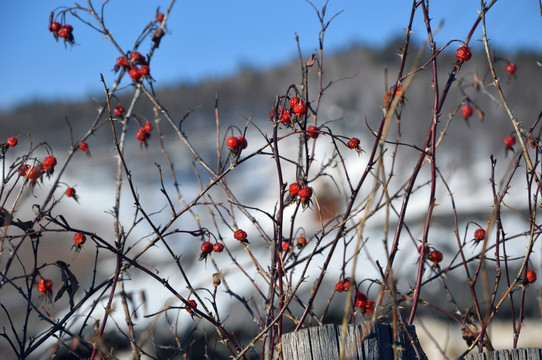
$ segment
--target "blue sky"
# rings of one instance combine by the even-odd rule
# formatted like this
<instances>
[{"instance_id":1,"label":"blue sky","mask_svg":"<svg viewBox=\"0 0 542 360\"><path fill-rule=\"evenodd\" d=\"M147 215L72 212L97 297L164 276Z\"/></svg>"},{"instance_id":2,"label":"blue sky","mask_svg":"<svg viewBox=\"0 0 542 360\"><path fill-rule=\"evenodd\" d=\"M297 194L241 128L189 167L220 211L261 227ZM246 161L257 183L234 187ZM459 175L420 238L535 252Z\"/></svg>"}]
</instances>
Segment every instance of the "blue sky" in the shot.
<instances>
[{"instance_id":1,"label":"blue sky","mask_svg":"<svg viewBox=\"0 0 542 360\"><path fill-rule=\"evenodd\" d=\"M289 61L296 57L295 33L299 34L302 51L313 51L318 45L319 23L312 7L304 0L237 0L177 0L168 23L169 30L151 64L151 73L159 85L193 82L230 75L244 65L263 70ZM7 1L0 1L0 25L3 36L2 62L4 71L0 93L0 108L5 110L19 104L35 100L46 101L68 101L85 99L102 91L98 74L103 73L109 85L113 78L112 68L118 53L107 40L77 20L69 17L67 22L74 26L76 46L65 49L61 42L57 43L47 29L49 14L55 8L75 4L69 0L29 0ZM346 48L353 43L365 46L383 46L392 37L403 34L410 14L411 0L329 0L327 16L343 11L331 24L326 34L326 49L331 52ZM500 0L488 14L488 33L493 45L504 51L515 52L522 50L542 52L542 20L537 0L506 1ZM105 20L117 41L125 50L129 50L140 31L153 18L156 7L167 8L168 0L111 0L105 8ZM443 19L445 24L436 37L437 45L442 45L449 40L464 39L476 17L480 2L475 0L432 0L430 9L434 26ZM419 10L413 35L418 42L426 39L423 21ZM314 0L315 7L320 8L325 1ZM94 1L96 9L100 9L102 1ZM482 38L479 29L472 40ZM144 53L150 46L147 42L141 49ZM86 6L88 2L79 0L81 5Z\"/></svg>"}]
</instances>

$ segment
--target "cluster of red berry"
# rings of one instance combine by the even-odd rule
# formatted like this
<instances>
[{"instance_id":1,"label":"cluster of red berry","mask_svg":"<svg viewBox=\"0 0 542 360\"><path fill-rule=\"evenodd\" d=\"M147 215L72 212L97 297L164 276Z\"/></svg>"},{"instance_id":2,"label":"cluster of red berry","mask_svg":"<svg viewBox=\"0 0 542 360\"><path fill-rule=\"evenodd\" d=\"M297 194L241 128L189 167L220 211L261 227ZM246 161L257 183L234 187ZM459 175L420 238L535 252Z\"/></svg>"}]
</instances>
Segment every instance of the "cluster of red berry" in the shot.
<instances>
[{"instance_id":1,"label":"cluster of red berry","mask_svg":"<svg viewBox=\"0 0 542 360\"><path fill-rule=\"evenodd\" d=\"M146 121L145 124L140 127L136 132L135 136L137 140L146 147L147 145L147 141L150 137L150 133L151 133L154 127L150 122ZM126 109L119 103L113 110L114 116L121 118L126 115ZM121 57L120 59L125 59Z\"/></svg>"},{"instance_id":2,"label":"cluster of red berry","mask_svg":"<svg viewBox=\"0 0 542 360\"><path fill-rule=\"evenodd\" d=\"M40 278L40 279L37 284L37 289L40 294L50 296L52 289L53 284L52 280L48 279Z\"/></svg>"},{"instance_id":3,"label":"cluster of red berry","mask_svg":"<svg viewBox=\"0 0 542 360\"><path fill-rule=\"evenodd\" d=\"M297 182L290 184L288 189L289 193L289 200L299 200L302 205L306 207L310 205L310 199L312 196L313 192L312 188L306 185L302 185Z\"/></svg>"},{"instance_id":4,"label":"cluster of red berry","mask_svg":"<svg viewBox=\"0 0 542 360\"><path fill-rule=\"evenodd\" d=\"M357 308L359 308L360 312L367 315L372 315L374 311L374 301L368 300L368 299L365 294L359 291L357 291L355 297L355 301L354 303Z\"/></svg>"},{"instance_id":5,"label":"cluster of red berry","mask_svg":"<svg viewBox=\"0 0 542 360\"><path fill-rule=\"evenodd\" d=\"M429 260L433 262L432 267L437 267L439 263L443 260L443 254L439 251L435 249L431 249L428 245L426 245L423 250L424 256L427 260ZM421 244L418 248L418 253L422 254L422 246Z\"/></svg>"},{"instance_id":6,"label":"cluster of red berry","mask_svg":"<svg viewBox=\"0 0 542 360\"><path fill-rule=\"evenodd\" d=\"M297 241L296 245L298 249L301 249L305 247L307 243L307 242L306 238L302 236ZM291 247L292 246L291 241L283 241L282 244L282 251L285 252L289 252L289 251Z\"/></svg>"},{"instance_id":7,"label":"cluster of red berry","mask_svg":"<svg viewBox=\"0 0 542 360\"><path fill-rule=\"evenodd\" d=\"M153 125L150 122L146 122L145 124L138 129L135 136L137 140L139 140L142 145L143 143L146 147L147 145L147 141L150 137L150 134L153 129Z\"/></svg>"},{"instance_id":8,"label":"cluster of red berry","mask_svg":"<svg viewBox=\"0 0 542 360\"><path fill-rule=\"evenodd\" d=\"M53 35L57 41L61 37L64 41L64 43L68 43L71 45L75 44L74 43L73 28L72 26L68 24L62 25L61 23L54 21L51 19L49 23L49 28L48 26L49 31L53 33Z\"/></svg>"},{"instance_id":9,"label":"cluster of red berry","mask_svg":"<svg viewBox=\"0 0 542 360\"><path fill-rule=\"evenodd\" d=\"M121 69L127 70L130 77L136 82L144 78L151 79L150 72L150 68L148 63L144 56L140 52L135 51L126 56L121 56L116 59L116 63L114 67L115 72Z\"/></svg>"},{"instance_id":10,"label":"cluster of red berry","mask_svg":"<svg viewBox=\"0 0 542 360\"><path fill-rule=\"evenodd\" d=\"M197 308L197 304L195 300L191 299L188 299L187 302L190 305L185 307L188 313L192 316L195 314L194 309Z\"/></svg>"},{"instance_id":11,"label":"cluster of red berry","mask_svg":"<svg viewBox=\"0 0 542 360\"><path fill-rule=\"evenodd\" d=\"M374 310L374 301L369 301L366 295L358 290L356 293L354 300L354 305L359 308L360 312L368 315L372 314ZM347 279L338 281L335 286L335 290L340 293L348 291L351 285L351 281L348 277Z\"/></svg>"},{"instance_id":12,"label":"cluster of red berry","mask_svg":"<svg viewBox=\"0 0 542 360\"><path fill-rule=\"evenodd\" d=\"M335 287L335 290L340 293L344 292L349 290L351 282L349 278L346 279L341 281L341 280L338 281Z\"/></svg>"},{"instance_id":13,"label":"cluster of red berry","mask_svg":"<svg viewBox=\"0 0 542 360\"><path fill-rule=\"evenodd\" d=\"M248 144L247 140L241 135L237 137L231 136L226 140L226 144L230 151L232 155L237 156L241 153L241 151L247 148Z\"/></svg>"},{"instance_id":14,"label":"cluster of red berry","mask_svg":"<svg viewBox=\"0 0 542 360\"><path fill-rule=\"evenodd\" d=\"M399 84L396 88L395 93L395 97L397 97L401 100L398 100L403 104L405 99L403 85ZM384 97L384 103L386 108L389 106L393 98L393 93L392 91L388 91Z\"/></svg>"},{"instance_id":15,"label":"cluster of red berry","mask_svg":"<svg viewBox=\"0 0 542 360\"><path fill-rule=\"evenodd\" d=\"M275 110L276 109L272 108L269 114L269 119L273 121L273 120L278 119L280 122L288 127L292 125L292 114L294 115L293 119L298 119L306 114L308 109L307 104L300 99L298 96L290 98L289 103L289 109L284 109L280 106L277 113L277 117L275 117Z\"/></svg>"},{"instance_id":16,"label":"cluster of red berry","mask_svg":"<svg viewBox=\"0 0 542 360\"><path fill-rule=\"evenodd\" d=\"M57 163L57 161L55 157L51 155L47 155L42 163L36 161L32 166L27 164L22 165L18 171L20 176L21 176L28 180L33 185L35 185L37 181L43 179L43 175L51 176Z\"/></svg>"},{"instance_id":17,"label":"cluster of red berry","mask_svg":"<svg viewBox=\"0 0 542 360\"><path fill-rule=\"evenodd\" d=\"M214 251L219 253L223 251L225 246L221 243L215 243L214 245L209 241L205 241L201 246L201 253L199 259L200 260L206 259L206 258L210 253Z\"/></svg>"}]
</instances>

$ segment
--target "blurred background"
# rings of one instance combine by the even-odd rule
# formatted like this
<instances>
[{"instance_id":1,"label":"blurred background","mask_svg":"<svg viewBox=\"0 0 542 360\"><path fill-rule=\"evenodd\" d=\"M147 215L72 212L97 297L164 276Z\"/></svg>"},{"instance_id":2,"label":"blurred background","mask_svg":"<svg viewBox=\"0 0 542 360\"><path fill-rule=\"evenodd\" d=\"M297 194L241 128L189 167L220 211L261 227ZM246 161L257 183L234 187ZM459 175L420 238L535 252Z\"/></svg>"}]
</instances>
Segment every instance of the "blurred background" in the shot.
<instances>
[{"instance_id":1,"label":"blurred background","mask_svg":"<svg viewBox=\"0 0 542 360\"><path fill-rule=\"evenodd\" d=\"M168 33L152 63L152 75L160 87L182 84L194 84L205 80L220 79L232 76L247 68L262 71L286 64L297 58L295 34L299 36L300 47L304 53L314 51L318 46L319 22L315 11L308 1L300 0L279 0L271 2L202 0L204 1L178 1L174 6L168 24ZM112 69L119 54L106 38L98 36L94 30L69 17L66 22L73 24L76 46L66 48L60 43L56 44L47 28L50 11L74 4L68 1L52 1L23 0L0 2L0 28L2 32L4 53L2 57L3 73L0 94L0 108L4 111L18 105L35 101L82 101L103 91L97 74L103 73L109 83L113 78ZM338 14L327 30L325 44L326 51L331 54L356 46L383 49L394 39L403 37L410 14L411 1L330 1L327 7L326 19ZM489 38L494 47L506 52L535 51L542 49L542 38L538 35L542 26L542 18L536 1L507 2L499 0L493 7L487 21ZM139 1L110 1L104 9L103 17L114 37L125 51L131 50L135 39L146 24L153 19L156 9L166 10L169 3L163 0ZM437 46L442 46L448 41L465 39L478 13L480 2L469 0L458 0L450 2L433 1L430 8ZM426 41L425 28L418 10L414 23L414 43ZM477 46L481 37L481 27L474 33L472 46ZM321 9L325 1L313 1L315 9ZM96 1L96 12L101 12L101 3Z\"/></svg>"}]
</instances>

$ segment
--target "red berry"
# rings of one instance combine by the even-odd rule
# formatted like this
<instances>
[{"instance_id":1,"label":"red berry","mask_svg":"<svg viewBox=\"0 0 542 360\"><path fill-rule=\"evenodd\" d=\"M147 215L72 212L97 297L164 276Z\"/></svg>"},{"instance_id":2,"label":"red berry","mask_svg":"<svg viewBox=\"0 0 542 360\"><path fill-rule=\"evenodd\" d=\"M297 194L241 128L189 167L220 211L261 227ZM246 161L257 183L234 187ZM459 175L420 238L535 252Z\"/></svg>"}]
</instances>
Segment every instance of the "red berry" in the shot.
<instances>
[{"instance_id":1,"label":"red berry","mask_svg":"<svg viewBox=\"0 0 542 360\"><path fill-rule=\"evenodd\" d=\"M238 145L240 149L246 149L248 144L246 138L245 138L242 136L238 136L239 145Z\"/></svg>"},{"instance_id":2,"label":"red berry","mask_svg":"<svg viewBox=\"0 0 542 360\"><path fill-rule=\"evenodd\" d=\"M242 242L246 242L247 237L247 233L243 230L241 229L239 229L234 232L234 238Z\"/></svg>"},{"instance_id":3,"label":"red berry","mask_svg":"<svg viewBox=\"0 0 542 360\"><path fill-rule=\"evenodd\" d=\"M121 105L117 105L114 109L114 115L118 117L123 117L125 115L126 109Z\"/></svg>"},{"instance_id":4,"label":"red berry","mask_svg":"<svg viewBox=\"0 0 542 360\"><path fill-rule=\"evenodd\" d=\"M119 69L121 67L125 68L128 68L129 66L128 60L123 56L121 56L116 59L116 65Z\"/></svg>"},{"instance_id":5,"label":"red berry","mask_svg":"<svg viewBox=\"0 0 542 360\"><path fill-rule=\"evenodd\" d=\"M348 141L347 146L351 149L359 149L360 141L358 138L354 137Z\"/></svg>"},{"instance_id":6,"label":"red berry","mask_svg":"<svg viewBox=\"0 0 542 360\"><path fill-rule=\"evenodd\" d=\"M298 248L302 248L306 246L307 242L306 238L304 237L300 237L297 242L297 246Z\"/></svg>"},{"instance_id":7,"label":"red berry","mask_svg":"<svg viewBox=\"0 0 542 360\"><path fill-rule=\"evenodd\" d=\"M513 63L508 63L505 68L505 71L511 75L514 76L517 69L517 66Z\"/></svg>"},{"instance_id":8,"label":"red berry","mask_svg":"<svg viewBox=\"0 0 542 360\"><path fill-rule=\"evenodd\" d=\"M269 118L269 120L273 121L274 119L274 108L272 107L270 111L268 116ZM279 110L279 115L280 113L280 108Z\"/></svg>"},{"instance_id":9,"label":"red berry","mask_svg":"<svg viewBox=\"0 0 542 360\"><path fill-rule=\"evenodd\" d=\"M400 97L402 97L404 92L403 87L403 85L399 84L397 87L395 92L395 96Z\"/></svg>"},{"instance_id":10,"label":"red berry","mask_svg":"<svg viewBox=\"0 0 542 360\"><path fill-rule=\"evenodd\" d=\"M237 150L239 147L240 146L239 139L233 136L230 136L227 140L227 142L226 143L229 148L233 150Z\"/></svg>"},{"instance_id":11,"label":"red berry","mask_svg":"<svg viewBox=\"0 0 542 360\"><path fill-rule=\"evenodd\" d=\"M222 252L224 248L224 245L221 243L215 243L213 246L213 251L216 252Z\"/></svg>"},{"instance_id":12,"label":"red berry","mask_svg":"<svg viewBox=\"0 0 542 360\"><path fill-rule=\"evenodd\" d=\"M313 192L311 187L305 186L304 186L299 190L298 195L300 197L301 201L303 204L307 203L312 195Z\"/></svg>"},{"instance_id":13,"label":"red berry","mask_svg":"<svg viewBox=\"0 0 542 360\"><path fill-rule=\"evenodd\" d=\"M56 33L61 29L62 25L60 23L56 22L52 22L49 27L49 30Z\"/></svg>"},{"instance_id":14,"label":"red berry","mask_svg":"<svg viewBox=\"0 0 542 360\"><path fill-rule=\"evenodd\" d=\"M35 182L36 181L40 178L42 177L43 166L41 164L37 164L30 169L27 175L28 179L30 179L31 182Z\"/></svg>"},{"instance_id":15,"label":"red berry","mask_svg":"<svg viewBox=\"0 0 542 360\"><path fill-rule=\"evenodd\" d=\"M73 27L70 25L64 25L58 32L58 36L62 38L69 38L73 31Z\"/></svg>"},{"instance_id":16,"label":"red berry","mask_svg":"<svg viewBox=\"0 0 542 360\"><path fill-rule=\"evenodd\" d=\"M530 283L534 283L537 279L537 277L536 273L533 269L529 269L526 273L525 278L526 281Z\"/></svg>"},{"instance_id":17,"label":"red berry","mask_svg":"<svg viewBox=\"0 0 542 360\"><path fill-rule=\"evenodd\" d=\"M289 241L286 241L282 242L282 250L283 252L287 252L289 249L290 243Z\"/></svg>"},{"instance_id":18,"label":"red berry","mask_svg":"<svg viewBox=\"0 0 542 360\"><path fill-rule=\"evenodd\" d=\"M49 168L56 166L57 162L56 158L54 156L50 155L45 158L43 163L44 169Z\"/></svg>"},{"instance_id":19,"label":"red berry","mask_svg":"<svg viewBox=\"0 0 542 360\"><path fill-rule=\"evenodd\" d=\"M424 256L430 255L429 254L430 250L428 246L426 245L424 249L423 248ZM418 253L421 254L422 250L422 246L421 244L418 248Z\"/></svg>"},{"instance_id":20,"label":"red berry","mask_svg":"<svg viewBox=\"0 0 542 360\"><path fill-rule=\"evenodd\" d=\"M75 234L73 238L74 245L79 248L86 242L86 237L83 233L79 232Z\"/></svg>"},{"instance_id":21,"label":"red berry","mask_svg":"<svg viewBox=\"0 0 542 360\"><path fill-rule=\"evenodd\" d=\"M68 187L65 192L66 196L69 197L75 197L76 195L76 190L72 187Z\"/></svg>"},{"instance_id":22,"label":"red berry","mask_svg":"<svg viewBox=\"0 0 542 360\"><path fill-rule=\"evenodd\" d=\"M67 38L68 34L66 29L65 28L61 28L58 32L58 36L62 38Z\"/></svg>"},{"instance_id":23,"label":"red berry","mask_svg":"<svg viewBox=\"0 0 542 360\"><path fill-rule=\"evenodd\" d=\"M207 254L212 252L213 250L213 244L210 242L209 241L205 241L201 246L201 250L203 253L207 253Z\"/></svg>"},{"instance_id":24,"label":"red berry","mask_svg":"<svg viewBox=\"0 0 542 360\"><path fill-rule=\"evenodd\" d=\"M368 299L367 298L364 294L359 291L356 292L355 301L355 306L359 308L364 310L367 304Z\"/></svg>"},{"instance_id":25,"label":"red berry","mask_svg":"<svg viewBox=\"0 0 542 360\"><path fill-rule=\"evenodd\" d=\"M16 137L12 137L8 138L6 142L9 147L15 147L18 143L18 141Z\"/></svg>"},{"instance_id":26,"label":"red berry","mask_svg":"<svg viewBox=\"0 0 542 360\"><path fill-rule=\"evenodd\" d=\"M186 308L187 312L191 314L192 315L194 314L194 310L191 308L197 308L197 304L195 300L187 300L187 303L191 306L187 306Z\"/></svg>"},{"instance_id":27,"label":"red berry","mask_svg":"<svg viewBox=\"0 0 542 360\"><path fill-rule=\"evenodd\" d=\"M84 152L88 152L89 148L88 144L85 142L80 142L79 145L79 149Z\"/></svg>"},{"instance_id":28,"label":"red berry","mask_svg":"<svg viewBox=\"0 0 542 360\"><path fill-rule=\"evenodd\" d=\"M281 115L280 117L280 121L283 123L290 123L291 121L291 114L290 110L283 110ZM280 111L279 112L280 114Z\"/></svg>"},{"instance_id":29,"label":"red berry","mask_svg":"<svg viewBox=\"0 0 542 360\"><path fill-rule=\"evenodd\" d=\"M27 176L31 168L30 165L24 164L26 165L21 165L21 166L18 171L20 175L24 177Z\"/></svg>"},{"instance_id":30,"label":"red berry","mask_svg":"<svg viewBox=\"0 0 542 360\"><path fill-rule=\"evenodd\" d=\"M369 315L373 315L372 314L374 310L374 301L368 300L364 309L365 314Z\"/></svg>"},{"instance_id":31,"label":"red berry","mask_svg":"<svg viewBox=\"0 0 542 360\"><path fill-rule=\"evenodd\" d=\"M153 126L150 122L146 122L143 126L143 127L148 133L152 132L153 128Z\"/></svg>"},{"instance_id":32,"label":"red berry","mask_svg":"<svg viewBox=\"0 0 542 360\"><path fill-rule=\"evenodd\" d=\"M141 79L142 75L137 67L132 67L129 71L129 75L133 80L137 81Z\"/></svg>"},{"instance_id":33,"label":"red berry","mask_svg":"<svg viewBox=\"0 0 542 360\"><path fill-rule=\"evenodd\" d=\"M49 175L51 175L53 172L55 165L56 167L57 162L56 158L54 156L50 155L44 159L43 166L43 171L44 171Z\"/></svg>"},{"instance_id":34,"label":"red berry","mask_svg":"<svg viewBox=\"0 0 542 360\"><path fill-rule=\"evenodd\" d=\"M307 112L307 106L304 102L300 101L299 102L295 104L295 105L292 109L294 113L295 114L299 116L305 115Z\"/></svg>"},{"instance_id":35,"label":"red berry","mask_svg":"<svg viewBox=\"0 0 542 360\"><path fill-rule=\"evenodd\" d=\"M289 193L293 196L297 196L299 192L299 190L303 187L298 183L297 182L295 183L290 184L289 189Z\"/></svg>"},{"instance_id":36,"label":"red berry","mask_svg":"<svg viewBox=\"0 0 542 360\"><path fill-rule=\"evenodd\" d=\"M137 131L135 135L136 139L140 141L141 142L146 142L150 135L149 134L145 129L144 127L140 127Z\"/></svg>"},{"instance_id":37,"label":"red berry","mask_svg":"<svg viewBox=\"0 0 542 360\"><path fill-rule=\"evenodd\" d=\"M312 138L314 139L318 138L319 134L319 128L311 125L307 129L307 135Z\"/></svg>"},{"instance_id":38,"label":"red berry","mask_svg":"<svg viewBox=\"0 0 542 360\"><path fill-rule=\"evenodd\" d=\"M434 268L437 264L443 260L443 255L440 251L436 250L433 250L430 254L430 258L433 263Z\"/></svg>"},{"instance_id":39,"label":"red berry","mask_svg":"<svg viewBox=\"0 0 542 360\"><path fill-rule=\"evenodd\" d=\"M387 92L383 99L384 100L384 104L387 106L389 105L392 98L392 94L391 92Z\"/></svg>"},{"instance_id":40,"label":"red berry","mask_svg":"<svg viewBox=\"0 0 542 360\"><path fill-rule=\"evenodd\" d=\"M504 142L506 149L507 150L511 150L513 147L516 141L515 137L512 135L508 135L504 137Z\"/></svg>"},{"instance_id":41,"label":"red berry","mask_svg":"<svg viewBox=\"0 0 542 360\"><path fill-rule=\"evenodd\" d=\"M164 18L164 14L160 12L157 12L156 14L155 21L159 23L163 23L162 22Z\"/></svg>"},{"instance_id":42,"label":"red berry","mask_svg":"<svg viewBox=\"0 0 542 360\"><path fill-rule=\"evenodd\" d=\"M473 115L473 110L471 106L467 104L468 105L464 105L461 109L461 113L463 117L467 120L469 118Z\"/></svg>"},{"instance_id":43,"label":"red berry","mask_svg":"<svg viewBox=\"0 0 542 360\"><path fill-rule=\"evenodd\" d=\"M460 61L462 62L470 60L472 56L471 50L468 46L464 45L465 46L461 46L456 52L456 58Z\"/></svg>"},{"instance_id":44,"label":"red berry","mask_svg":"<svg viewBox=\"0 0 542 360\"><path fill-rule=\"evenodd\" d=\"M480 241L484 240L486 235L486 231L484 229L480 228L474 232L474 240L476 241Z\"/></svg>"},{"instance_id":45,"label":"red berry","mask_svg":"<svg viewBox=\"0 0 542 360\"><path fill-rule=\"evenodd\" d=\"M344 280L343 283L343 284L345 288L345 290L349 290L351 283L351 282L350 278L348 278Z\"/></svg>"},{"instance_id":46,"label":"red berry","mask_svg":"<svg viewBox=\"0 0 542 360\"><path fill-rule=\"evenodd\" d=\"M290 108L292 109L300 102L300 98L298 97L292 97L289 101Z\"/></svg>"},{"instance_id":47,"label":"red berry","mask_svg":"<svg viewBox=\"0 0 542 360\"><path fill-rule=\"evenodd\" d=\"M49 293L52 289L53 282L49 279L45 279L41 278L38 282L37 287L37 289L41 294L45 294Z\"/></svg>"},{"instance_id":48,"label":"red berry","mask_svg":"<svg viewBox=\"0 0 542 360\"><path fill-rule=\"evenodd\" d=\"M141 76L150 76L150 67L147 65L143 65L139 68L139 72Z\"/></svg>"},{"instance_id":49,"label":"red berry","mask_svg":"<svg viewBox=\"0 0 542 360\"><path fill-rule=\"evenodd\" d=\"M130 61L134 64L144 64L145 62L145 58L138 52L132 52L130 55Z\"/></svg>"},{"instance_id":50,"label":"red berry","mask_svg":"<svg viewBox=\"0 0 542 360\"><path fill-rule=\"evenodd\" d=\"M339 280L336 285L335 287L336 291L340 293L345 291L345 287L343 282L340 280Z\"/></svg>"}]
</instances>

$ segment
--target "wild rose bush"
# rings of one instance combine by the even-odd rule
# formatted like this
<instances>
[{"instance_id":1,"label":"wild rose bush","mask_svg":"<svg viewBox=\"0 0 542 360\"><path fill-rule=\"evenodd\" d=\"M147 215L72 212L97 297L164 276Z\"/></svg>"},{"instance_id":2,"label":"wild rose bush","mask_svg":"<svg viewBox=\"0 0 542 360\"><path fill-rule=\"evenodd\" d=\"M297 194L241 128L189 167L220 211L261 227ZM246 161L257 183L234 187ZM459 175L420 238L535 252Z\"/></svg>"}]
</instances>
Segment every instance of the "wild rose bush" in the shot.
<instances>
[{"instance_id":1,"label":"wild rose bush","mask_svg":"<svg viewBox=\"0 0 542 360\"><path fill-rule=\"evenodd\" d=\"M192 113L171 114L154 93L153 59L169 36L166 26L174 1L168 9L151 13L131 49L120 48L98 9L108 4L89 1L86 6L61 7L50 13L49 32L68 48L76 42L78 26L89 26L113 44L117 52L110 54L117 77L111 85L102 80L105 95L94 120L83 135L74 132L70 124L71 146L66 154L45 142L35 143L30 135L10 134L2 145L3 182L0 192L2 243L0 291L12 294L2 300L2 346L19 358L69 353L81 358L107 358L120 350L109 342L112 332L129 345L132 358L184 355L245 358L281 356L281 334L322 323L339 300L344 324L369 320L412 324L421 306L462 325L466 351L493 347L487 332L498 311L510 309L516 346L525 312L524 300L537 280L532 255L540 232L537 217L540 190L539 155L539 117L531 124L516 118L506 99L502 76L514 76L518 68L511 62L497 62L485 35L485 21L496 1L486 4L462 39L451 39L445 44L434 43L429 1L413 3L412 14L421 13L427 29L427 48L415 53L411 44L412 18L408 24L397 72L378 106L382 109L382 118L321 120L325 97L342 83L325 78L325 33L335 16L311 4L322 31L318 34L320 47L312 54L300 54L300 74L274 99L269 99L266 120L244 113L232 125L221 120L219 95L215 103L214 133L205 135L204 150L196 135L184 131L183 123ZM503 138L506 156L488 158L487 177L494 197L485 223L460 222L454 193L440 164L439 147L449 129L462 119L483 119L483 110L476 100L489 94L475 91L480 85L454 87L472 57L486 57L490 83L497 89L493 99L499 102L514 131L510 134L491 134ZM113 140L116 177L110 184L94 185L97 197L108 186L114 205L100 229L76 220L78 213L88 211L79 202L85 179L67 179L66 173L92 158L95 135ZM428 99L423 142L407 142L402 137L401 123L409 108L409 88L427 71L434 98ZM447 235L455 239L453 254L445 254L431 238L437 206L455 220ZM511 193L525 218L524 227L509 232L501 215ZM450 276L462 277L470 298L467 304L456 300L447 283ZM447 294L447 305L428 303L422 291L429 286ZM238 338L239 325L229 316L252 320L252 339ZM468 45L476 28L484 29L484 51L476 52ZM463 99L451 112L443 112L449 93L459 91ZM138 159L155 147L152 170L138 168ZM424 218L419 238L407 219L411 213ZM134 110L141 102L152 109L155 119L145 119ZM357 133L341 133L341 123L357 121ZM176 171L190 160L193 173L181 178ZM130 88L132 101L120 103L117 92ZM514 256L509 241L521 239L522 253ZM143 191L142 173L153 175L154 184ZM449 79L438 79L437 66L449 68ZM369 248L369 239L380 243L378 253ZM407 162L409 169L406 178L398 168ZM359 264L369 258L374 272ZM197 346L193 343L205 335L206 345ZM444 56L452 49L456 62ZM448 199L436 198L443 188ZM405 265L414 277L404 277ZM487 271L488 264L495 267L495 275ZM85 260L90 268L76 267Z\"/></svg>"}]
</instances>

